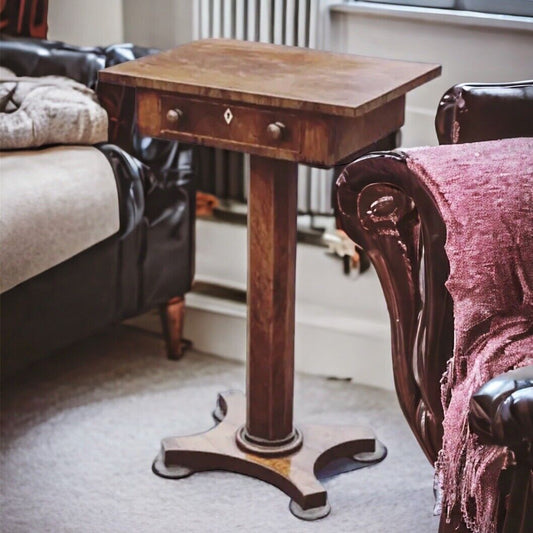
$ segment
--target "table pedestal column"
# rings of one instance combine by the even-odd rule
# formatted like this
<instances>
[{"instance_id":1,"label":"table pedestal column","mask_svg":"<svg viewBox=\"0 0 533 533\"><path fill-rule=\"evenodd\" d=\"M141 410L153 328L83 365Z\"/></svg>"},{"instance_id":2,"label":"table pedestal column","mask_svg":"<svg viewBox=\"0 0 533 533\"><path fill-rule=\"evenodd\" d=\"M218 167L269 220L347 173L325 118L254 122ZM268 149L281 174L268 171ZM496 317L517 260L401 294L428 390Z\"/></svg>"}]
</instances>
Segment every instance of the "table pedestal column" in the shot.
<instances>
[{"instance_id":1,"label":"table pedestal column","mask_svg":"<svg viewBox=\"0 0 533 533\"><path fill-rule=\"evenodd\" d=\"M297 164L252 155L248 221L249 256L248 269L248 328L247 397L235 392L220 394L214 415L218 425L206 433L187 437L172 437L163 439L160 453L153 464L153 471L162 477L181 478L198 471L213 470L226 470L253 476L277 486L292 498L290 509L299 518L313 520L326 516L330 510L325 490L314 474L334 459L350 457L359 454L370 456L370 462L381 460L385 454L384 449L374 454L377 440L369 428L346 426L303 426L297 429L293 425L295 285L296 238L297 230Z\"/></svg>"},{"instance_id":2,"label":"table pedestal column","mask_svg":"<svg viewBox=\"0 0 533 533\"><path fill-rule=\"evenodd\" d=\"M247 451L269 454L277 454L298 448L301 444L301 435L293 427L294 354L295 282L297 219L297 163L252 156L248 208L248 299L247 410L246 424L239 433L238 440L241 447Z\"/></svg>"}]
</instances>

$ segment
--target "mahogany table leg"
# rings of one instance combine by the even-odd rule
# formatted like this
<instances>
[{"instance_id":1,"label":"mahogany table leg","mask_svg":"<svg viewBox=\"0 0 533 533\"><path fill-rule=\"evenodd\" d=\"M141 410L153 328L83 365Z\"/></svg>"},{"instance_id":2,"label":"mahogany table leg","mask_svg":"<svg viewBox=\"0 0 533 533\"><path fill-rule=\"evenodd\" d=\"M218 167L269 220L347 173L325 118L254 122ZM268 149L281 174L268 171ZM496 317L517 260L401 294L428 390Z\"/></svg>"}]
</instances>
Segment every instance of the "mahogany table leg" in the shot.
<instances>
[{"instance_id":1,"label":"mahogany table leg","mask_svg":"<svg viewBox=\"0 0 533 533\"><path fill-rule=\"evenodd\" d=\"M247 421L242 433L241 444L254 452L256 446L270 447L272 451L299 441L293 427L294 349L294 323L297 211L297 163L252 156L248 209L248 333L247 380Z\"/></svg>"}]
</instances>

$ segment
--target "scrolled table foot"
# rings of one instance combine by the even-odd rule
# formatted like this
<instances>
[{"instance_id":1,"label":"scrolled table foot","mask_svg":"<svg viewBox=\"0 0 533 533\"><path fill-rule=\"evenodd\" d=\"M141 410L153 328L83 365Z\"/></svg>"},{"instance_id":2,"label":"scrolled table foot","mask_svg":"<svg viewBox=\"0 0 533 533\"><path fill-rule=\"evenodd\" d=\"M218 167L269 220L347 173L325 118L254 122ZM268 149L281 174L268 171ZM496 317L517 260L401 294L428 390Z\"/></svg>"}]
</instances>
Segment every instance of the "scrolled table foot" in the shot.
<instances>
[{"instance_id":1,"label":"scrolled table foot","mask_svg":"<svg viewBox=\"0 0 533 533\"><path fill-rule=\"evenodd\" d=\"M353 459L358 462L367 463L371 463L378 462L384 459L387 455L387 449L384 444L380 441L376 439L375 442L375 450L372 452L361 452L353 455Z\"/></svg>"},{"instance_id":2,"label":"scrolled table foot","mask_svg":"<svg viewBox=\"0 0 533 533\"><path fill-rule=\"evenodd\" d=\"M308 521L312 521L320 519L326 517L331 512L331 507L328 501L324 505L307 509L303 509L296 501L291 499L289 506L290 512L296 517L300 519Z\"/></svg>"},{"instance_id":3,"label":"scrolled table foot","mask_svg":"<svg viewBox=\"0 0 533 533\"><path fill-rule=\"evenodd\" d=\"M285 492L292 500L290 509L294 516L304 520L314 520L325 517L330 511L326 491L316 474L334 461L366 452L373 453L376 439L373 431L366 427L327 425L304 425L295 431L296 438L287 441L288 448L283 454L275 447L277 454L265 453L264 446L260 446L257 454L249 449L250 444L240 442L246 418L246 399L242 393L231 391L219 394L216 411L222 420L207 432L183 437L168 437L162 440L160 453L153 464L153 470L157 475L167 478L184 478L195 472L213 470L223 470L247 475L270 483Z\"/></svg>"},{"instance_id":4,"label":"scrolled table foot","mask_svg":"<svg viewBox=\"0 0 533 533\"><path fill-rule=\"evenodd\" d=\"M193 469L184 466L178 465L171 465L167 466L164 461L163 452L161 451L156 457L152 465L152 471L157 475L164 478L171 479L180 479L188 477L194 473Z\"/></svg>"}]
</instances>

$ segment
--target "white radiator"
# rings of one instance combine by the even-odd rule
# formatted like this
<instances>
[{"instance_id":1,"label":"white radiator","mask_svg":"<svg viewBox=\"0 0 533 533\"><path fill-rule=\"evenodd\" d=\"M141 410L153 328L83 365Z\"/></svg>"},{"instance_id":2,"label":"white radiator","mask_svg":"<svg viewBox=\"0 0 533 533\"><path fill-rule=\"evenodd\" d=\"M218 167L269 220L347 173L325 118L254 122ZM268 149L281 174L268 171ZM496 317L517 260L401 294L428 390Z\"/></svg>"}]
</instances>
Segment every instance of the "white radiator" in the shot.
<instances>
[{"instance_id":1,"label":"white radiator","mask_svg":"<svg viewBox=\"0 0 533 533\"><path fill-rule=\"evenodd\" d=\"M231 38L322 49L327 48L329 21L329 6L339 0L193 0L193 38ZM200 168L199 186L222 197L243 200L247 199L247 187L249 176L249 161L246 155L242 164L239 155L217 150L214 157L204 150ZM332 213L331 202L332 170L323 170L300 165L298 171L299 192L298 197L299 212L315 214L328 214Z\"/></svg>"}]
</instances>

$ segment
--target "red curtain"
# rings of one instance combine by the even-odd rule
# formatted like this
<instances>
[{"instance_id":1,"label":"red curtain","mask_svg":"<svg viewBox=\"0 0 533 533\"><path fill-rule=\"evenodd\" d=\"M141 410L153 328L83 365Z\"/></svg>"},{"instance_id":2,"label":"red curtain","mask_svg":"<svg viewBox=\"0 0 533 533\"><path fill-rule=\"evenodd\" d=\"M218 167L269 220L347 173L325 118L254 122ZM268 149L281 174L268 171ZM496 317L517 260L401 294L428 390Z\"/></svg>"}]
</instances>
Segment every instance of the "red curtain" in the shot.
<instances>
[{"instance_id":1,"label":"red curtain","mask_svg":"<svg viewBox=\"0 0 533 533\"><path fill-rule=\"evenodd\" d=\"M0 32L12 35L40 38L46 38L48 26L47 22L48 0L0 0Z\"/></svg>"}]
</instances>

